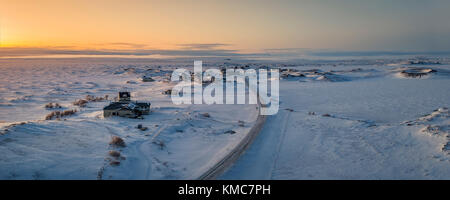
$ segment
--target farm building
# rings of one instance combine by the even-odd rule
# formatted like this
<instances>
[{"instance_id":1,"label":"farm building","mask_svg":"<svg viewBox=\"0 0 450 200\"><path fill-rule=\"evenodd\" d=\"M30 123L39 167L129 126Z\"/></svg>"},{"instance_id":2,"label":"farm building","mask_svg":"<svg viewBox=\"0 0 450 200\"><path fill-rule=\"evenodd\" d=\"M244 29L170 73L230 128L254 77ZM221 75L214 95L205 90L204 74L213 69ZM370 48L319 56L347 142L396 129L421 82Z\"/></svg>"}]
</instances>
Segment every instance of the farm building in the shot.
<instances>
[{"instance_id":1,"label":"farm building","mask_svg":"<svg viewBox=\"0 0 450 200\"><path fill-rule=\"evenodd\" d=\"M150 110L150 107L151 103L143 102L131 101L131 97L130 92L119 92L119 96L118 101L114 102L107 106L103 109L104 113L104 117L116 116L133 118L140 117L138 116L149 114Z\"/></svg>"}]
</instances>

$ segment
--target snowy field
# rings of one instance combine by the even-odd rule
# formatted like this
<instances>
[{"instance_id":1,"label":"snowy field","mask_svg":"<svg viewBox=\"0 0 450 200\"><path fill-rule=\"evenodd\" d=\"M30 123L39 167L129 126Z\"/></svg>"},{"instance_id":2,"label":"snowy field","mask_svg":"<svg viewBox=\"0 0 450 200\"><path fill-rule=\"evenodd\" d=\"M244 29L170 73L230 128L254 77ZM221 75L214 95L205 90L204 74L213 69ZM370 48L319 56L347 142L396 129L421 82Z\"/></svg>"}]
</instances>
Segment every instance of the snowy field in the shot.
<instances>
[{"instance_id":1,"label":"snowy field","mask_svg":"<svg viewBox=\"0 0 450 200\"><path fill-rule=\"evenodd\" d=\"M258 112L255 105L173 105L169 96L161 93L174 85L166 81L172 70L181 67L193 67L193 59L75 59L2 59L0 63L0 179L195 179L235 148L255 122ZM305 60L230 60L222 58L203 59L204 68L246 66L252 68L267 67L283 69L280 84L280 109L278 114L268 117L262 131L242 157L220 179L450 179L450 121L448 108L450 104L450 63L448 59L413 59L404 57L400 58ZM102 108L123 88L131 91L133 100L152 102L151 113L142 119L132 119L116 117L103 118ZM76 113L61 120L45 120L46 115L54 110L78 109ZM98 97L109 96L109 100L90 102L84 107L75 106L72 102L87 95ZM109 145L112 136L118 136L124 139L126 147L118 147ZM144 75L153 77L155 82L143 82L139 79ZM49 102L61 104L62 108L44 108ZM121 156L116 158L108 154L112 150L120 152ZM148 129L144 131L135 128L140 124ZM408 72L417 72L418 76L408 76Z\"/></svg>"},{"instance_id":2,"label":"snowy field","mask_svg":"<svg viewBox=\"0 0 450 200\"><path fill-rule=\"evenodd\" d=\"M1 132L0 139L0 179L196 179L234 148L250 129L257 117L256 105L173 105L169 95L162 94L166 89L170 89L173 85L167 81L171 74L171 70L177 67L192 67L192 63L183 63L171 62L159 63L155 61L139 62L130 62L95 60L81 61L76 59L52 60L5 60L1 60L0 95L1 100L0 109ZM86 107L78 107L71 103L78 99L83 99L87 95L98 97L109 95L110 99L117 96L117 92L125 89L132 92L132 100L152 102L151 113L142 119L133 119L117 117L104 118L102 109L110 100L89 102ZM47 114L54 110L78 109L75 115L65 117L60 120L44 120ZM112 136L118 136L124 139L126 147L116 147L109 144ZM49 109L44 106L50 102L60 104L62 108ZM150 82L143 82L139 79L144 75L150 76L156 81ZM111 150L120 152L120 157L109 156ZM139 124L146 128L144 131L136 128Z\"/></svg>"},{"instance_id":3,"label":"snowy field","mask_svg":"<svg viewBox=\"0 0 450 200\"><path fill-rule=\"evenodd\" d=\"M450 179L450 119L448 107L450 106L450 68L448 64L413 63L385 60L380 63L367 65L355 64L292 67L299 72L291 72L298 77L289 77L280 82L280 110L278 114L268 118L263 130L250 148L241 158L221 179ZM419 77L405 77L401 72L406 69L432 68L435 72Z\"/></svg>"}]
</instances>

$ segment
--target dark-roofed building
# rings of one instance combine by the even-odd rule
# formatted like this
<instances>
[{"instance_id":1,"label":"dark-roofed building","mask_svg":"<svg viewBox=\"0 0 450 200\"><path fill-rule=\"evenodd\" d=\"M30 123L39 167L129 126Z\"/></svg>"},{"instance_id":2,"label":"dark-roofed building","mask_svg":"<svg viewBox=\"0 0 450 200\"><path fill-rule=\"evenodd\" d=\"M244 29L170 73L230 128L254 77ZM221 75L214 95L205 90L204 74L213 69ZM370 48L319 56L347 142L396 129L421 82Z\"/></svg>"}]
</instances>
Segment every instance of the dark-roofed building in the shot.
<instances>
[{"instance_id":1,"label":"dark-roofed building","mask_svg":"<svg viewBox=\"0 0 450 200\"><path fill-rule=\"evenodd\" d=\"M119 92L119 97L117 102L113 102L109 105L105 107L104 106L103 112L104 110L104 117L117 116L135 118L140 116L149 114L150 110L150 107L151 103L143 102L136 102L138 101L132 102L131 100L131 96L129 92Z\"/></svg>"}]
</instances>

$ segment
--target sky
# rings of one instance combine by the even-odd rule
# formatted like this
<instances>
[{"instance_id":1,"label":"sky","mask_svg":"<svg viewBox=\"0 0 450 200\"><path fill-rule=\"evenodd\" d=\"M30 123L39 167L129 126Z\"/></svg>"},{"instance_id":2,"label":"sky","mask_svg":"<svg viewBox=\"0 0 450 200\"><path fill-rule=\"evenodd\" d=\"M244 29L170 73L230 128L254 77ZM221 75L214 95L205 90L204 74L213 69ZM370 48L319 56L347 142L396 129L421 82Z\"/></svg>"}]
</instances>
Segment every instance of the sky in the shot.
<instances>
[{"instance_id":1,"label":"sky","mask_svg":"<svg viewBox=\"0 0 450 200\"><path fill-rule=\"evenodd\" d=\"M201 55L205 54L230 56L244 54L261 54L310 50L358 51L450 52L450 1L442 0L398 0L394 1L386 0L278 0L225 0L221 1L209 0L176 0L131 0L127 1L113 0L38 0L0 0L0 56L16 56L49 54L88 55L139 55L160 54L177 55L181 54L194 55Z\"/></svg>"}]
</instances>

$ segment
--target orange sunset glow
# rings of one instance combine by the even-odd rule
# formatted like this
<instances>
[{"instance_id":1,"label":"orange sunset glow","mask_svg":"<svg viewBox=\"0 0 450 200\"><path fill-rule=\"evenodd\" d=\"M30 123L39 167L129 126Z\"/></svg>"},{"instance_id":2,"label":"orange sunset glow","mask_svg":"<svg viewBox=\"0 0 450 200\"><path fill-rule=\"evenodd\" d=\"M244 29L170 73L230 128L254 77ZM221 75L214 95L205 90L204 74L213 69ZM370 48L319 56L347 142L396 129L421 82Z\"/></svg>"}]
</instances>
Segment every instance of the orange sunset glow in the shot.
<instances>
[{"instance_id":1,"label":"orange sunset glow","mask_svg":"<svg viewBox=\"0 0 450 200\"><path fill-rule=\"evenodd\" d=\"M28 0L0 0L0 34L1 56L30 55L29 48L33 48L33 54L41 54L42 49L49 50L152 50L207 50L216 49L242 53L265 52L269 49L299 48L304 49L326 49L354 51L366 50L399 51L447 51L450 41L447 36L450 31L450 27L446 26L448 4L433 2L426 3L416 2L405 4L388 1L372 2L361 4L356 1L349 0L341 2L329 1L270 1L266 0L232 1L192 1L134 0L125 2L116 0L65 0L61 1L51 0L34 1ZM431 9L433 14L423 15L418 12L424 8Z\"/></svg>"}]
</instances>

